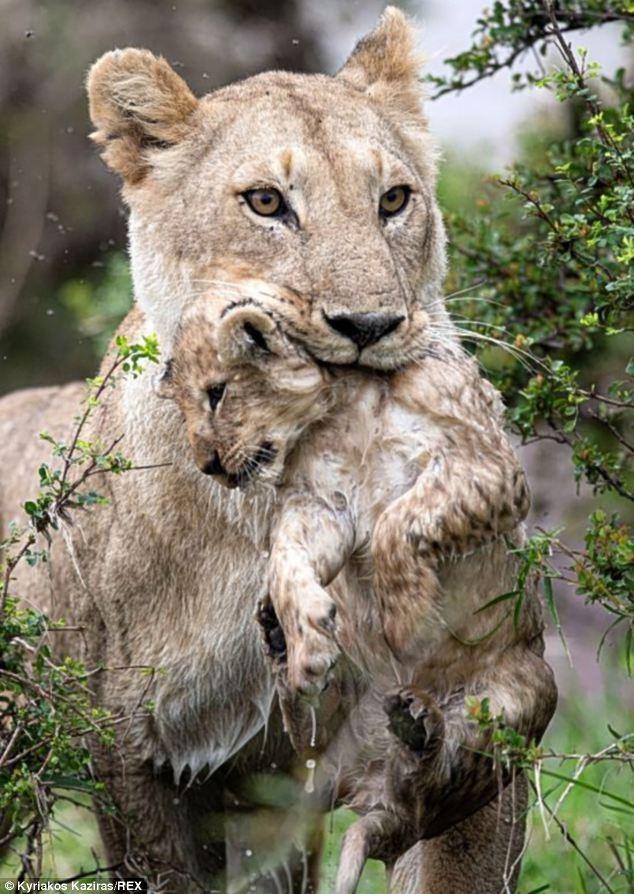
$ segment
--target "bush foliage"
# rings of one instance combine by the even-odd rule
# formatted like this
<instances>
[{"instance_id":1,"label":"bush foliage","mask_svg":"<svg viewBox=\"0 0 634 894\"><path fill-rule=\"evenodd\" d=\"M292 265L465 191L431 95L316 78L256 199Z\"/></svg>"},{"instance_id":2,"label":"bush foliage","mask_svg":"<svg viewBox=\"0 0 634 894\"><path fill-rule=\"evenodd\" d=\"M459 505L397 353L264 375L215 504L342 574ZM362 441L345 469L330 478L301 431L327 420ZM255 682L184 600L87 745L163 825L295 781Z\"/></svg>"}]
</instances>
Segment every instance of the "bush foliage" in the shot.
<instances>
[{"instance_id":1,"label":"bush foliage","mask_svg":"<svg viewBox=\"0 0 634 894\"><path fill-rule=\"evenodd\" d=\"M526 554L549 578L565 576L587 600L599 602L621 626L629 651L634 613L634 557L629 522L633 500L631 414L634 404L634 359L626 350L632 344L634 277L634 167L632 89L623 70L604 76L583 50L574 53L565 32L621 19L624 25L623 41L632 40L634 16L629 3L497 2L480 18L471 49L448 61L453 72L448 78L433 78L438 93L464 89L519 59L533 47L541 59L548 50L558 53L559 65L553 70L512 76L515 87L550 91L567 107L570 134L549 144L537 160L516 164L506 176L493 179L486 196L469 214L449 215L452 254L451 277L456 296L448 298L466 343L472 344L487 371L506 399L511 426L524 441L551 440L568 447L576 482L590 487L611 511L594 512L588 521L584 551L566 546L564 536L538 533L541 549L527 548ZM571 562L566 572L557 571L551 560L555 551ZM597 360L611 357L609 368Z\"/></svg>"},{"instance_id":2,"label":"bush foliage","mask_svg":"<svg viewBox=\"0 0 634 894\"><path fill-rule=\"evenodd\" d=\"M552 441L567 449L575 482L595 497L582 544L569 539L565 530L536 530L521 551L521 571L517 590L506 596L519 606L524 596L522 584L534 570L541 574L546 605L564 641L553 583L569 587L582 600L605 608L606 620L596 646L601 653L608 632L617 630L626 674L630 675L634 648L634 543L632 538L634 366L632 351L634 276L634 89L624 69L603 73L583 49L574 50L568 34L619 21L623 43L630 47L634 33L634 9L628 0L577 2L570 0L515 0L494 3L479 18L471 47L448 61L450 75L430 78L436 95L465 90L503 69L508 69L514 90L549 91L561 105L567 133L539 143L505 175L491 179L480 201L466 213L450 213L451 275L449 303L464 340L505 397L510 425L523 442ZM578 878L565 877L566 890L627 892L634 886L633 798L623 795L616 773L634 762L634 732L622 707L606 728L599 748L586 752L576 744L587 736L577 727L573 750L535 747L504 727L502 718L490 718L486 703L470 707L481 722L495 724L496 759L531 768L536 808L544 823L544 847L558 848L548 829L556 828L576 852ZM566 824L558 817L564 802L580 793L586 810L605 809L615 821L592 842L584 832L585 817L576 813ZM522 878L527 885L548 879L530 892L562 889L554 861L542 860L543 872L534 872L536 860ZM526 58L534 60L535 70L514 72L513 65Z\"/></svg>"},{"instance_id":3,"label":"bush foliage","mask_svg":"<svg viewBox=\"0 0 634 894\"><path fill-rule=\"evenodd\" d=\"M94 704L88 679L103 668L89 668L72 656L59 657L54 645L56 634L71 632L62 621L53 622L36 608L20 607L18 594L13 593L13 575L21 562L34 566L47 561L51 537L70 523L73 513L107 501L92 485L106 474L121 474L134 468L118 449L119 439L109 444L88 441L84 437L86 426L106 390L115 386L122 375L138 375L146 362L157 362L158 348L155 338L147 337L138 345L118 336L113 360L104 375L89 380L84 408L77 418L73 435L67 444L41 432L40 437L51 445L52 464L44 463L38 468L40 491L24 504L25 524L11 524L8 537L0 543L4 558L0 591L0 847L14 849L19 856L18 880L37 879L43 875L43 836L60 804L73 801L77 793L89 794L107 810L109 806L103 784L92 777L88 739L97 740L105 747L113 746L115 726L124 720Z\"/></svg>"}]
</instances>

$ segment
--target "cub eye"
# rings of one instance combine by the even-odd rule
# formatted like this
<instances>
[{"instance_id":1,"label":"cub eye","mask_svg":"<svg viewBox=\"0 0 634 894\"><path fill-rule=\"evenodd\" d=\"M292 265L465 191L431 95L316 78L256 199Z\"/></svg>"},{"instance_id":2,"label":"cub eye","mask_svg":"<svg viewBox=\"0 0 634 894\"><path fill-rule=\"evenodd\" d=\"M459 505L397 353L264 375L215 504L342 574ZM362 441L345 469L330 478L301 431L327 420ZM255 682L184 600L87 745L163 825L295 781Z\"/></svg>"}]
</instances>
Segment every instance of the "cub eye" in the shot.
<instances>
[{"instance_id":1,"label":"cub eye","mask_svg":"<svg viewBox=\"0 0 634 894\"><path fill-rule=\"evenodd\" d=\"M392 187L381 196L379 206L379 214L384 218L388 218L394 216L405 208L408 202L412 190L408 186L402 185Z\"/></svg>"},{"instance_id":2,"label":"cub eye","mask_svg":"<svg viewBox=\"0 0 634 894\"><path fill-rule=\"evenodd\" d=\"M207 390L208 401L210 409L214 411L218 405L224 394L226 389L226 382L210 386Z\"/></svg>"},{"instance_id":3,"label":"cub eye","mask_svg":"<svg viewBox=\"0 0 634 894\"><path fill-rule=\"evenodd\" d=\"M261 216L275 217L280 216L287 212L287 207L281 194L277 189L271 188L264 188L262 189L254 189L244 192L243 195L252 211Z\"/></svg>"}]
</instances>

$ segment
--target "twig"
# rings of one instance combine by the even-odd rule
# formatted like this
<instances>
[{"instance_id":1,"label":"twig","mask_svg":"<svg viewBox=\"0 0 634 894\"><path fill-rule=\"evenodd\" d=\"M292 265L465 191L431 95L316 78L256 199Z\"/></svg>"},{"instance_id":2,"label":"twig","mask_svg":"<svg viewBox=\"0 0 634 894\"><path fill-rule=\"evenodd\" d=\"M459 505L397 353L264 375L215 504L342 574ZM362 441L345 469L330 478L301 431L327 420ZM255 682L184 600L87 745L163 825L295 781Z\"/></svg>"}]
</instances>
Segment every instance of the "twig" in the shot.
<instances>
[{"instance_id":1,"label":"twig","mask_svg":"<svg viewBox=\"0 0 634 894\"><path fill-rule=\"evenodd\" d=\"M599 870L579 846L574 839L565 826L545 802L544 807L556 824L564 837L579 855L610 894L615 894L614 890L609 884ZM531 782L534 791L534 786Z\"/></svg>"}]
</instances>

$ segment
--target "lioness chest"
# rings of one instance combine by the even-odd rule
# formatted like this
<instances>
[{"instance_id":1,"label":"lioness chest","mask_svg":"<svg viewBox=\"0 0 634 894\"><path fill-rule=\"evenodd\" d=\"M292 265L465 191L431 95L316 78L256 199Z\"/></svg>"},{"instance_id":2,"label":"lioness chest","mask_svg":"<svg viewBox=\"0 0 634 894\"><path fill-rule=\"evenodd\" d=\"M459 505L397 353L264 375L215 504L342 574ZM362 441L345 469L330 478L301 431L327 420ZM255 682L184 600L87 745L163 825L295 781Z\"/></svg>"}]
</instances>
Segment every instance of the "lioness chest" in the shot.
<instances>
[{"instance_id":1,"label":"lioness chest","mask_svg":"<svg viewBox=\"0 0 634 894\"><path fill-rule=\"evenodd\" d=\"M109 660L146 665L153 677L150 689L153 706L151 721L142 729L143 747L154 763L169 762L178 777L186 766L194 774L205 768L210 772L223 764L265 725L272 696L272 685L254 622L255 607L262 590L266 558L264 552L270 508L266 499L228 492L197 471L191 459L178 416L161 401L152 413L154 396L147 393L145 420L135 418L127 445L140 465L158 465L156 469L137 472L133 492L125 479L111 480L111 518L101 520L103 555L98 589L103 603L101 613L112 652ZM121 695L129 702L146 682L138 680Z\"/></svg>"},{"instance_id":2,"label":"lioness chest","mask_svg":"<svg viewBox=\"0 0 634 894\"><path fill-rule=\"evenodd\" d=\"M15 583L15 592L82 631L67 634L63 649L82 656L89 670L101 665L109 670L92 676L98 702L115 711L137 712L132 728L140 759L172 764L177 775L188 765L192 771L220 766L265 725L273 689L253 618L264 575L267 504L257 498L247 507L244 496L230 494L199 473L193 465L177 413L153 395L151 376L146 374L137 380L118 383L86 436L108 443L122 436L121 450L138 468L118 477L93 478L94 489L107 497L110 503L75 515L71 526L53 540L50 564L23 571ZM48 446L37 437L42 430L67 439L82 399L82 387L45 389L4 400L0 421L8 433L3 442L2 525L21 515L21 503L37 494L37 464L51 460ZM35 408L18 416L19 407Z\"/></svg>"}]
</instances>

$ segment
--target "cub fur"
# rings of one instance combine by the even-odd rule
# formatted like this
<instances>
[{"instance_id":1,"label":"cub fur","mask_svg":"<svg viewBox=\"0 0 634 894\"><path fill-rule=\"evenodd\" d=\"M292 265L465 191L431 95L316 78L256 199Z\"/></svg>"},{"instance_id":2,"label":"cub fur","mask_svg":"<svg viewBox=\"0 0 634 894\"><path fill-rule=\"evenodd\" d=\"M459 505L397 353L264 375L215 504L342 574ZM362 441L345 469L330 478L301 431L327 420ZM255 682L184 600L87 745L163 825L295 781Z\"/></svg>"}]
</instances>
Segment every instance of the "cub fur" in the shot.
<instances>
[{"instance_id":1,"label":"cub fur","mask_svg":"<svg viewBox=\"0 0 634 894\"><path fill-rule=\"evenodd\" d=\"M335 802L346 803L364 816L346 835L336 891L353 894L367 857L393 863L416 842L433 836L489 802L501 783L493 764L481 755L489 748L491 731L466 718L465 696L487 697L491 713L530 739L540 739L554 711L556 695L552 674L535 643L541 624L534 606L523 611L518 625L504 601L485 610L480 586L465 592L462 577L453 580L451 566L459 558L504 590L513 588L517 566L503 538L520 542L529 499L523 472L504 433L500 397L457 346L435 341L433 325L427 328L417 362L391 375L323 368L285 334L293 302L270 285L244 282L229 301L199 299L184 314L161 385L161 393L179 403L199 467L233 487L265 480L279 485L276 517L271 536L267 602L259 609L270 655L285 666L278 687L291 736L301 749L308 747L298 695L318 696L338 655L339 644L365 668L370 688L354 706L354 717L332 732L319 765ZM386 645L400 660L399 674L406 684L395 687L388 663L375 661ZM424 683L429 664L443 664L442 684L433 690ZM349 747L359 726L372 731L365 742ZM375 728L381 702L388 717Z\"/></svg>"}]
</instances>

